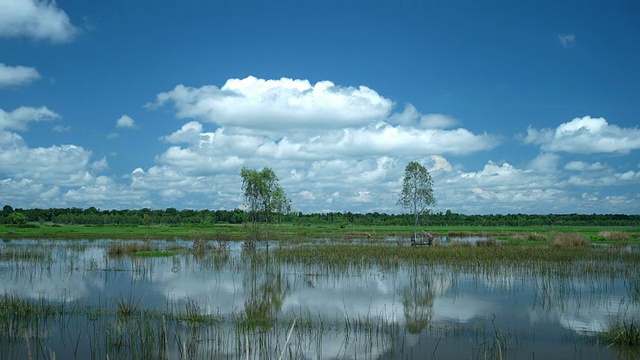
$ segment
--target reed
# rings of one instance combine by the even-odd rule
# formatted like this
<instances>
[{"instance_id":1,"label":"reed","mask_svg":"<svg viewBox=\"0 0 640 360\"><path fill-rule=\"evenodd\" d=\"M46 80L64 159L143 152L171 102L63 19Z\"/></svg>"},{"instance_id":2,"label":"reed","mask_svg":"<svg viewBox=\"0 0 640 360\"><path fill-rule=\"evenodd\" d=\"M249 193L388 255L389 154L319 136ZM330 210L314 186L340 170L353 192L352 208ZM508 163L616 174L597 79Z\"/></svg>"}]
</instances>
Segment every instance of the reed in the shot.
<instances>
[{"instance_id":1,"label":"reed","mask_svg":"<svg viewBox=\"0 0 640 360\"><path fill-rule=\"evenodd\" d=\"M199 324L218 325L224 323L224 318L218 314L204 314L198 303L192 300L189 300L185 302L183 309L178 309L174 308L169 311L169 315L164 315L170 318L174 319L178 321L193 324Z\"/></svg>"},{"instance_id":2,"label":"reed","mask_svg":"<svg viewBox=\"0 0 640 360\"><path fill-rule=\"evenodd\" d=\"M479 247L488 247L490 248L494 247L498 247L502 244L496 240L497 239L492 238L485 240L477 241L476 244Z\"/></svg>"},{"instance_id":3,"label":"reed","mask_svg":"<svg viewBox=\"0 0 640 360\"><path fill-rule=\"evenodd\" d=\"M603 231L598 234L601 237L611 241L618 242L628 242L631 238L632 237L628 233L620 231Z\"/></svg>"},{"instance_id":4,"label":"reed","mask_svg":"<svg viewBox=\"0 0 640 360\"><path fill-rule=\"evenodd\" d=\"M26 248L19 248L17 249L2 249L0 252L0 261L6 261L10 262L14 261L29 261L38 262L45 261L49 260L51 256L49 252L46 252L42 250L38 250Z\"/></svg>"},{"instance_id":5,"label":"reed","mask_svg":"<svg viewBox=\"0 0 640 360\"><path fill-rule=\"evenodd\" d=\"M612 325L608 331L604 335L605 339L613 345L633 347L637 347L640 346L640 327L636 321L632 320L628 321L624 319Z\"/></svg>"},{"instance_id":6,"label":"reed","mask_svg":"<svg viewBox=\"0 0 640 360\"><path fill-rule=\"evenodd\" d=\"M133 299L133 295L131 294L127 297L121 294L120 297L114 300L115 310L116 315L125 317L132 316L139 316L141 313L141 309L140 305L143 300L143 297L138 300L137 301Z\"/></svg>"},{"instance_id":7,"label":"reed","mask_svg":"<svg viewBox=\"0 0 640 360\"><path fill-rule=\"evenodd\" d=\"M560 233L555 236L552 243L553 246L574 247L580 247L589 246L590 244L589 240L585 236L578 233Z\"/></svg>"},{"instance_id":8,"label":"reed","mask_svg":"<svg viewBox=\"0 0 640 360\"><path fill-rule=\"evenodd\" d=\"M117 241L110 244L107 250L107 255L114 257L121 257L125 255L130 255L139 252L147 252L156 250L151 245L150 241L141 242L137 241Z\"/></svg>"},{"instance_id":9,"label":"reed","mask_svg":"<svg viewBox=\"0 0 640 360\"><path fill-rule=\"evenodd\" d=\"M542 233L536 232L526 232L524 233L518 233L513 236L513 239L520 242L531 242L538 243L536 242L544 243L549 241L548 236Z\"/></svg>"}]
</instances>

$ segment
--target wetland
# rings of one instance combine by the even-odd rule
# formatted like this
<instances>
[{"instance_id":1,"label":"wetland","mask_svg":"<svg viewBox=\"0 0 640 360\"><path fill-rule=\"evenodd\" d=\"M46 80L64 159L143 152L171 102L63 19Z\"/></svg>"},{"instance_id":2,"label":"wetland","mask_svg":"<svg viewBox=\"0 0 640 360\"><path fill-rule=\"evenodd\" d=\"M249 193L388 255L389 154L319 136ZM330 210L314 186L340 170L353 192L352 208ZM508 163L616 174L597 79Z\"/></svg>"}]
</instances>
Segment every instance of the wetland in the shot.
<instances>
[{"instance_id":1,"label":"wetland","mask_svg":"<svg viewBox=\"0 0 640 360\"><path fill-rule=\"evenodd\" d=\"M45 239L3 238L0 249L0 358L51 359L59 358L104 359L134 358L197 359L385 359L466 358L470 359L571 358L595 359L638 358L640 307L640 253L634 233L620 243L607 242L602 231L569 236L523 232L508 234L457 233L439 234L435 245L411 247L402 232L345 232L332 236L320 232L296 238L273 231L270 239L254 244L236 240L232 234L214 233L164 239L151 236L126 239ZM558 240L573 236L587 239L586 244Z\"/></svg>"}]
</instances>

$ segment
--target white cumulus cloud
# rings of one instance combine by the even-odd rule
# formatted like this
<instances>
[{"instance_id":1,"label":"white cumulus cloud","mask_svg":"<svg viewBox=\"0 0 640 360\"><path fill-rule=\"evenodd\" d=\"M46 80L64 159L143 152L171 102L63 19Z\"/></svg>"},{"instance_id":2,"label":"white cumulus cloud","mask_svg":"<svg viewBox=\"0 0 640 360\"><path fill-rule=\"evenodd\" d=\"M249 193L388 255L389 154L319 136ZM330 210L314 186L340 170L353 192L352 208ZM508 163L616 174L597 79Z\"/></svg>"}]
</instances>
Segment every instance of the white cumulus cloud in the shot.
<instances>
[{"instance_id":1,"label":"white cumulus cloud","mask_svg":"<svg viewBox=\"0 0 640 360\"><path fill-rule=\"evenodd\" d=\"M51 185L68 186L79 185L91 180L92 176L87 169L91 153L81 147L73 145L67 145L31 148L27 146L22 137L17 134L6 131L0 131L0 173L13 178L34 180Z\"/></svg>"},{"instance_id":2,"label":"white cumulus cloud","mask_svg":"<svg viewBox=\"0 0 640 360\"><path fill-rule=\"evenodd\" d=\"M0 87L7 86L13 86L24 85L36 80L41 77L39 73L36 68L31 67L19 66L10 66L0 63Z\"/></svg>"},{"instance_id":3,"label":"white cumulus cloud","mask_svg":"<svg viewBox=\"0 0 640 360\"><path fill-rule=\"evenodd\" d=\"M48 40L55 43L71 41L79 31L71 22L67 14L62 10L58 8L55 1L25 0L2 0L0 3L0 37L10 38L15 37L29 37L36 40Z\"/></svg>"},{"instance_id":4,"label":"white cumulus cloud","mask_svg":"<svg viewBox=\"0 0 640 360\"><path fill-rule=\"evenodd\" d=\"M442 129L452 127L458 124L458 121L454 118L448 115L432 113L428 114L421 114L412 104L407 104L403 112L395 114L389 117L389 122L395 125L412 126L420 128L433 129Z\"/></svg>"},{"instance_id":5,"label":"white cumulus cloud","mask_svg":"<svg viewBox=\"0 0 640 360\"><path fill-rule=\"evenodd\" d=\"M59 119L60 115L52 111L45 107L34 108L32 107L20 107L10 112L7 112L0 108L0 130L5 129L20 130L24 131L28 128L27 124L30 122L45 121Z\"/></svg>"},{"instance_id":6,"label":"white cumulus cloud","mask_svg":"<svg viewBox=\"0 0 640 360\"><path fill-rule=\"evenodd\" d=\"M120 128L124 128L131 129L138 127L134 120L132 118L125 114L118 118L116 122L116 127Z\"/></svg>"},{"instance_id":7,"label":"white cumulus cloud","mask_svg":"<svg viewBox=\"0 0 640 360\"><path fill-rule=\"evenodd\" d=\"M640 128L622 128L613 124L609 124L605 118L593 118L589 116L576 118L569 122L562 124L555 129L545 129L539 130L529 127L524 138L524 143L540 145L542 150L552 152L561 152L585 154L602 153L611 153L626 154L634 150L640 149Z\"/></svg>"},{"instance_id":8,"label":"white cumulus cloud","mask_svg":"<svg viewBox=\"0 0 640 360\"><path fill-rule=\"evenodd\" d=\"M160 106L173 101L179 118L195 118L222 126L236 126L263 129L270 129L286 127L297 128L326 128L364 125L370 122L384 119L392 109L393 103L368 87L340 87L329 81L322 81L312 85L308 80L282 78L278 80L265 80L250 76L243 79L229 79L221 88L211 85L195 88L178 85L171 91L158 94L155 102L149 107Z\"/></svg>"}]
</instances>

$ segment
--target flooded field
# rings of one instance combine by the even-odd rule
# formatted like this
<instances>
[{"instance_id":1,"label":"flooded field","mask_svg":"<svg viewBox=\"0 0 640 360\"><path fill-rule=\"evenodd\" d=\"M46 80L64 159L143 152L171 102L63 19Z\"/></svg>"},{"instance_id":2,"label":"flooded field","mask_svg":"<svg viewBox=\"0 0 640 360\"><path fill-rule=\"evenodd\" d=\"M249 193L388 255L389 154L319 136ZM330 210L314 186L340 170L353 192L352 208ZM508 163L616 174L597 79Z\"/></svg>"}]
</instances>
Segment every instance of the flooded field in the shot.
<instances>
[{"instance_id":1,"label":"flooded field","mask_svg":"<svg viewBox=\"0 0 640 360\"><path fill-rule=\"evenodd\" d=\"M617 345L612 337L633 335L640 317L640 255L635 247L590 247L583 249L522 248L518 247L484 249L474 246L399 247L390 240L378 245L278 245L248 250L239 242L195 244L189 240L138 242L148 247L129 254L116 246L132 241L80 241L12 240L0 243L0 359L119 359L130 358L203 359L395 359L456 358L479 359L542 359L569 358L591 359L638 358L638 345Z\"/></svg>"}]
</instances>

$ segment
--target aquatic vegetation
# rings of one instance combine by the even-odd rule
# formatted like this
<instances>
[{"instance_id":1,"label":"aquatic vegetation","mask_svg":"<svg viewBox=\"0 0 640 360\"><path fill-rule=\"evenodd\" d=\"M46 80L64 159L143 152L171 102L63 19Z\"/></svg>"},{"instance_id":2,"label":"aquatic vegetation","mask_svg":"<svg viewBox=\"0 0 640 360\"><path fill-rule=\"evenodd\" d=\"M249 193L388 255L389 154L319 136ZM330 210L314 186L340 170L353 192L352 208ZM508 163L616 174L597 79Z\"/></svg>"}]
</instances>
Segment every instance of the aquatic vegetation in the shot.
<instances>
[{"instance_id":1,"label":"aquatic vegetation","mask_svg":"<svg viewBox=\"0 0 640 360\"><path fill-rule=\"evenodd\" d=\"M636 321L632 320L628 321L623 319L617 323L612 325L610 329L603 335L611 344L621 346L640 347L640 327Z\"/></svg>"},{"instance_id":2,"label":"aquatic vegetation","mask_svg":"<svg viewBox=\"0 0 640 360\"><path fill-rule=\"evenodd\" d=\"M138 299L137 301L133 299L133 295L131 294L127 297L121 294L120 297L114 300L115 308L115 313L119 316L139 316L142 310L140 305L143 299L143 298Z\"/></svg>"},{"instance_id":3,"label":"aquatic vegetation","mask_svg":"<svg viewBox=\"0 0 640 360\"><path fill-rule=\"evenodd\" d=\"M466 241L452 240L451 242L451 246L458 247L469 247L473 246L473 243Z\"/></svg>"},{"instance_id":4,"label":"aquatic vegetation","mask_svg":"<svg viewBox=\"0 0 640 360\"><path fill-rule=\"evenodd\" d=\"M477 241L476 244L479 247L496 247L500 246L500 242L493 238L492 238L485 240Z\"/></svg>"},{"instance_id":5,"label":"aquatic vegetation","mask_svg":"<svg viewBox=\"0 0 640 360\"><path fill-rule=\"evenodd\" d=\"M41 249L19 248L14 248L10 249L4 249L0 250L0 261L33 261L38 262L45 261L50 259L50 253L45 251Z\"/></svg>"},{"instance_id":6,"label":"aquatic vegetation","mask_svg":"<svg viewBox=\"0 0 640 360\"><path fill-rule=\"evenodd\" d=\"M221 252L227 250L229 242L229 238L225 236L217 237L218 240L208 240L202 237L196 237L193 242L192 247L192 252L197 255L201 255L207 252L211 252L212 251L217 252Z\"/></svg>"},{"instance_id":7,"label":"aquatic vegetation","mask_svg":"<svg viewBox=\"0 0 640 360\"><path fill-rule=\"evenodd\" d=\"M544 234L536 232L528 232L524 233L519 233L514 235L513 238L514 239L521 242L548 242L548 236Z\"/></svg>"},{"instance_id":8,"label":"aquatic vegetation","mask_svg":"<svg viewBox=\"0 0 640 360\"><path fill-rule=\"evenodd\" d=\"M589 240L584 236L580 234L576 233L561 233L557 235L553 240L552 245L556 246L575 247L582 246L586 246L590 245Z\"/></svg>"},{"instance_id":9,"label":"aquatic vegetation","mask_svg":"<svg viewBox=\"0 0 640 360\"><path fill-rule=\"evenodd\" d=\"M132 254L143 251L147 252L156 250L151 245L149 241L142 242L136 241L117 241L110 244L107 250L107 255L114 257L119 257Z\"/></svg>"},{"instance_id":10,"label":"aquatic vegetation","mask_svg":"<svg viewBox=\"0 0 640 360\"><path fill-rule=\"evenodd\" d=\"M137 251L131 254L134 256L145 257L169 257L174 256L180 253L180 251L178 250L163 250L159 249L157 250L153 250L145 251L147 250Z\"/></svg>"},{"instance_id":11,"label":"aquatic vegetation","mask_svg":"<svg viewBox=\"0 0 640 360\"><path fill-rule=\"evenodd\" d=\"M167 317L182 322L193 324L206 324L210 325L217 324L221 324L224 322L224 318L219 314L210 314L204 313L200 305L194 300L187 300L185 303L183 308L178 308L174 305L170 306L168 312Z\"/></svg>"},{"instance_id":12,"label":"aquatic vegetation","mask_svg":"<svg viewBox=\"0 0 640 360\"><path fill-rule=\"evenodd\" d=\"M20 298L16 295L5 294L0 297L0 318L10 318L15 319L35 317L52 317L61 313L62 309L61 307L55 306L42 299L35 301L30 301Z\"/></svg>"},{"instance_id":13,"label":"aquatic vegetation","mask_svg":"<svg viewBox=\"0 0 640 360\"><path fill-rule=\"evenodd\" d=\"M631 238L631 237L627 232L617 231L603 231L598 234L601 237L605 238L605 239L617 242L628 242Z\"/></svg>"}]
</instances>

